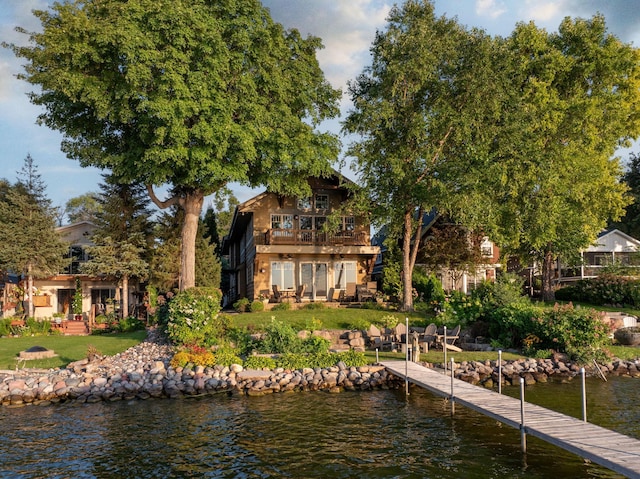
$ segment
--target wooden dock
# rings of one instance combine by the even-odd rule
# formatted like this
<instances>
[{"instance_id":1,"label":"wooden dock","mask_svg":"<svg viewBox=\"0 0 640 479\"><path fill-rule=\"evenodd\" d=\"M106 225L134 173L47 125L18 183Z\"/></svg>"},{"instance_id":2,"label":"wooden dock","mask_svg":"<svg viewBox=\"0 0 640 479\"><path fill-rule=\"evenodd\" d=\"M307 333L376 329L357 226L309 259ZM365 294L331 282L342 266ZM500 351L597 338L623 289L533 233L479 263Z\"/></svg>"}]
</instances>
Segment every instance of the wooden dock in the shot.
<instances>
[{"instance_id":1,"label":"wooden dock","mask_svg":"<svg viewBox=\"0 0 640 479\"><path fill-rule=\"evenodd\" d=\"M521 401L481 387L475 386L454 378L453 383L453 397L456 404L460 404L494 419L573 453L625 476L629 478L640 479L640 440L636 439L530 403L524 403L525 419L523 428L521 428ZM430 391L435 394L447 398L451 397L452 383L451 377L412 362L398 361L386 361L379 363L393 374Z\"/></svg>"}]
</instances>

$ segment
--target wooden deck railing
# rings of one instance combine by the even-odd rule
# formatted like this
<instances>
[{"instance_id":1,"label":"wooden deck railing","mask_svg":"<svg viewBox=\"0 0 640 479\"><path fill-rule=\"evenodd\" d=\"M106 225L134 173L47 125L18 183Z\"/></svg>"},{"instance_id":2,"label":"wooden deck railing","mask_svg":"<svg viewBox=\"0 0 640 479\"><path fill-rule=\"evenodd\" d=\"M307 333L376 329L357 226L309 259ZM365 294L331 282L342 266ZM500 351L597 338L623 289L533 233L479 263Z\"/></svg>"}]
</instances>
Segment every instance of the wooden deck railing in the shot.
<instances>
[{"instance_id":1,"label":"wooden deck railing","mask_svg":"<svg viewBox=\"0 0 640 479\"><path fill-rule=\"evenodd\" d=\"M344 231L333 233L311 230L281 229L271 229L266 232L255 232L254 237L256 245L299 245L322 246L369 246L368 237L364 232Z\"/></svg>"}]
</instances>

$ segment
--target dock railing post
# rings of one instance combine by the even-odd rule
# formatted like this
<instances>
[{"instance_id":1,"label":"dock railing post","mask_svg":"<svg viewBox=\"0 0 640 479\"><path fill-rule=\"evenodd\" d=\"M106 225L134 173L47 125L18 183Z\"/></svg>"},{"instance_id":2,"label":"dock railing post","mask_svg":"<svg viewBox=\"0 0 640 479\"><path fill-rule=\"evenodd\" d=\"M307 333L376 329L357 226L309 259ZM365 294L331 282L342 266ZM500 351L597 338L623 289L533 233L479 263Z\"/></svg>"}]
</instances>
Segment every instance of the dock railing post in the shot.
<instances>
[{"instance_id":1,"label":"dock railing post","mask_svg":"<svg viewBox=\"0 0 640 479\"><path fill-rule=\"evenodd\" d=\"M453 356L450 360L451 362L450 367L451 365L451 392L450 396L451 408L451 415L453 416L455 412L455 408L454 389L454 360Z\"/></svg>"},{"instance_id":2,"label":"dock railing post","mask_svg":"<svg viewBox=\"0 0 640 479\"><path fill-rule=\"evenodd\" d=\"M447 328L445 324L444 329L443 340L442 347L443 345L444 359L444 363L445 373L446 375L447 367L447 346L446 348L447 340Z\"/></svg>"},{"instance_id":3,"label":"dock railing post","mask_svg":"<svg viewBox=\"0 0 640 479\"><path fill-rule=\"evenodd\" d=\"M584 422L587 422L587 407L586 392L585 369L583 366L580 370L581 375L582 391L582 418Z\"/></svg>"},{"instance_id":4,"label":"dock railing post","mask_svg":"<svg viewBox=\"0 0 640 479\"><path fill-rule=\"evenodd\" d=\"M524 399L525 389L525 383L524 378L520 378L520 388L521 410L521 422L520 426L521 436L521 449L523 453L526 453L526 443L525 422L525 406L524 408L525 403Z\"/></svg>"},{"instance_id":5,"label":"dock railing post","mask_svg":"<svg viewBox=\"0 0 640 479\"><path fill-rule=\"evenodd\" d=\"M405 336L406 346L405 369L405 392L408 397L409 393L409 386L408 373L409 351L409 322L408 315L405 319L406 323L406 329Z\"/></svg>"},{"instance_id":6,"label":"dock railing post","mask_svg":"<svg viewBox=\"0 0 640 479\"><path fill-rule=\"evenodd\" d=\"M498 349L498 393L502 395L502 351Z\"/></svg>"}]
</instances>

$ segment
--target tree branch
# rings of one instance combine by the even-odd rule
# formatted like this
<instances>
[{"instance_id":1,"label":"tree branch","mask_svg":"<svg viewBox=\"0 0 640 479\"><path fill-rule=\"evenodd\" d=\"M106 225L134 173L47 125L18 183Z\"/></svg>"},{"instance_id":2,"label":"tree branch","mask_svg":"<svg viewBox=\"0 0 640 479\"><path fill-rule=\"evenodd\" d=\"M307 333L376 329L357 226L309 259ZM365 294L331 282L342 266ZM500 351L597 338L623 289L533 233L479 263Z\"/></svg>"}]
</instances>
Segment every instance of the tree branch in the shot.
<instances>
[{"instance_id":1,"label":"tree branch","mask_svg":"<svg viewBox=\"0 0 640 479\"><path fill-rule=\"evenodd\" d=\"M437 159L443 148L445 143L453 129L453 126L450 126L444 137L440 140L438 148L435 154L433 155L431 163L433 165ZM423 180L429 170L428 166L423 171L418 178L417 183Z\"/></svg>"},{"instance_id":2,"label":"tree branch","mask_svg":"<svg viewBox=\"0 0 640 479\"><path fill-rule=\"evenodd\" d=\"M159 200L155 193L151 184L146 184L147 191L152 201L157 207L161 209L165 209L173 205L178 203L179 199L177 196L172 197L164 201Z\"/></svg>"}]
</instances>

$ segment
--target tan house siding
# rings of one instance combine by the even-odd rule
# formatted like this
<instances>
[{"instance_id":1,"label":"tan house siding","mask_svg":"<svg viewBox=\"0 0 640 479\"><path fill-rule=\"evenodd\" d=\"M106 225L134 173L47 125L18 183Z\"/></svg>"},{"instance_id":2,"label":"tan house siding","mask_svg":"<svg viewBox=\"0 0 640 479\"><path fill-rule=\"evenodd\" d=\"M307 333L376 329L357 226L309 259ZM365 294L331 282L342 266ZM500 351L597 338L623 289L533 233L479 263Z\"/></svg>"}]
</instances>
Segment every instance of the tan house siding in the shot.
<instances>
[{"instance_id":1,"label":"tan house siding","mask_svg":"<svg viewBox=\"0 0 640 479\"><path fill-rule=\"evenodd\" d=\"M341 217L339 231L327 232L322 227L329 215L342 205L347 195L346 189L338 186L338 177L327 180L309 179L313 195L309 198L287 197L265 192L238 206L235 212L231 230L224 243L224 251L229 257L231 273L231 290L227 292L229 301L244 297L256 299L260 294L273 296L274 283L291 298L301 285L305 286L303 301L324 301L337 298L340 292L346 289L346 277L353 283L363 283L370 278L374 260L379 251L378 247L370 246L370 225L364 218L347 215Z\"/></svg>"}]
</instances>

